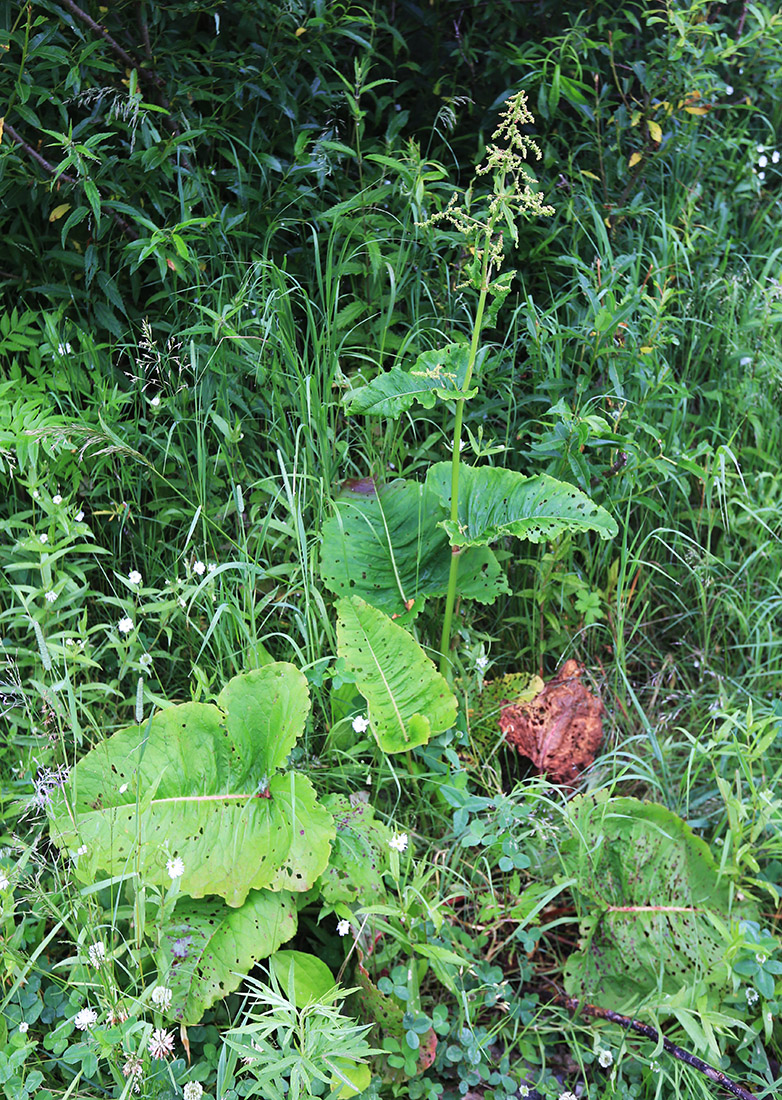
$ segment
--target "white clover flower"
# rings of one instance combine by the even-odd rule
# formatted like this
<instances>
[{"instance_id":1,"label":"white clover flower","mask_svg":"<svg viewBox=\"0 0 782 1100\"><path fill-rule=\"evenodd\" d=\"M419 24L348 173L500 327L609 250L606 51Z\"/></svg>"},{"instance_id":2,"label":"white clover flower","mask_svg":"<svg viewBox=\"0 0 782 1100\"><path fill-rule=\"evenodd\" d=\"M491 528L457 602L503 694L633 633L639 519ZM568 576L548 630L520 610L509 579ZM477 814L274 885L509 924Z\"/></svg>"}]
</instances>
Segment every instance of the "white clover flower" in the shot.
<instances>
[{"instance_id":1,"label":"white clover flower","mask_svg":"<svg viewBox=\"0 0 782 1100\"><path fill-rule=\"evenodd\" d=\"M205 573L206 569L206 564L202 561L198 560L193 563L193 571L197 576L201 576Z\"/></svg>"},{"instance_id":2,"label":"white clover flower","mask_svg":"<svg viewBox=\"0 0 782 1100\"><path fill-rule=\"evenodd\" d=\"M733 94L734 93L734 89L732 85L726 85L725 90L725 94L729 96Z\"/></svg>"},{"instance_id":3,"label":"white clover flower","mask_svg":"<svg viewBox=\"0 0 782 1100\"><path fill-rule=\"evenodd\" d=\"M750 1007L755 1005L759 998L759 994L753 987L749 987L745 992L747 1002Z\"/></svg>"},{"instance_id":4,"label":"white clover flower","mask_svg":"<svg viewBox=\"0 0 782 1100\"><path fill-rule=\"evenodd\" d=\"M155 1005L163 1010L167 1010L171 1005L173 994L171 989L164 986L158 986L152 989L151 1000Z\"/></svg>"},{"instance_id":5,"label":"white clover flower","mask_svg":"<svg viewBox=\"0 0 782 1100\"><path fill-rule=\"evenodd\" d=\"M77 850L76 855L81 856L87 854L88 848L86 844L82 844Z\"/></svg>"},{"instance_id":6,"label":"white clover flower","mask_svg":"<svg viewBox=\"0 0 782 1100\"><path fill-rule=\"evenodd\" d=\"M129 617L123 617L118 623L118 629L121 634L129 634L133 629L133 620Z\"/></svg>"},{"instance_id":7,"label":"white clover flower","mask_svg":"<svg viewBox=\"0 0 782 1100\"><path fill-rule=\"evenodd\" d=\"M603 1068L608 1068L612 1065L614 1060L612 1052L606 1049L600 1049L598 1056L598 1063Z\"/></svg>"},{"instance_id":8,"label":"white clover flower","mask_svg":"<svg viewBox=\"0 0 782 1100\"><path fill-rule=\"evenodd\" d=\"M61 505L63 498L59 493L52 496L52 503L55 505Z\"/></svg>"},{"instance_id":9,"label":"white clover flower","mask_svg":"<svg viewBox=\"0 0 782 1100\"><path fill-rule=\"evenodd\" d=\"M388 840L389 847L401 853L407 849L409 841L408 835L404 833L396 833Z\"/></svg>"},{"instance_id":10,"label":"white clover flower","mask_svg":"<svg viewBox=\"0 0 782 1100\"><path fill-rule=\"evenodd\" d=\"M773 164L779 163L780 159L780 152L776 150L772 153L771 159Z\"/></svg>"},{"instance_id":11,"label":"white clover flower","mask_svg":"<svg viewBox=\"0 0 782 1100\"><path fill-rule=\"evenodd\" d=\"M162 1059L173 1053L174 1041L173 1033L169 1033L163 1029L155 1029L148 1043L148 1050L151 1056L156 1059Z\"/></svg>"},{"instance_id":12,"label":"white clover flower","mask_svg":"<svg viewBox=\"0 0 782 1100\"><path fill-rule=\"evenodd\" d=\"M337 933L340 937L344 937L350 933L350 922L346 919L341 919L337 924L336 929Z\"/></svg>"},{"instance_id":13,"label":"white clover flower","mask_svg":"<svg viewBox=\"0 0 782 1100\"><path fill-rule=\"evenodd\" d=\"M143 653L139 659L139 664L142 668L147 669L151 668L153 664L153 660L152 656L148 653Z\"/></svg>"},{"instance_id":14,"label":"white clover flower","mask_svg":"<svg viewBox=\"0 0 782 1100\"><path fill-rule=\"evenodd\" d=\"M74 1024L77 1029L82 1031L87 1030L93 1027L97 1021L98 1017L94 1009L87 1007L80 1010L74 1017Z\"/></svg>"},{"instance_id":15,"label":"white clover flower","mask_svg":"<svg viewBox=\"0 0 782 1100\"><path fill-rule=\"evenodd\" d=\"M141 1060L138 1055L131 1054L123 1066L122 1073L126 1077L140 1078L143 1074L143 1065ZM133 1085L133 1091L138 1093L140 1089L138 1082Z\"/></svg>"},{"instance_id":16,"label":"white clover flower","mask_svg":"<svg viewBox=\"0 0 782 1100\"><path fill-rule=\"evenodd\" d=\"M185 868L184 861L178 856L167 861L166 866L167 873L172 880L179 878L183 875Z\"/></svg>"},{"instance_id":17,"label":"white clover flower","mask_svg":"<svg viewBox=\"0 0 782 1100\"><path fill-rule=\"evenodd\" d=\"M22 1021L18 1026L18 1031L22 1034L26 1034L29 1029L29 1023L26 1021Z\"/></svg>"},{"instance_id":18,"label":"white clover flower","mask_svg":"<svg viewBox=\"0 0 782 1100\"><path fill-rule=\"evenodd\" d=\"M765 155L761 155L758 160L758 168L765 168L768 163L768 159Z\"/></svg>"},{"instance_id":19,"label":"white clover flower","mask_svg":"<svg viewBox=\"0 0 782 1100\"><path fill-rule=\"evenodd\" d=\"M46 601L50 603L54 602L57 598L57 594L53 591L48 591L45 596Z\"/></svg>"},{"instance_id":20,"label":"white clover flower","mask_svg":"<svg viewBox=\"0 0 782 1100\"><path fill-rule=\"evenodd\" d=\"M183 1091L184 1100L199 1100L203 1094L203 1087L200 1082L193 1081L185 1083Z\"/></svg>"},{"instance_id":21,"label":"white clover flower","mask_svg":"<svg viewBox=\"0 0 782 1100\"><path fill-rule=\"evenodd\" d=\"M137 585L141 584L142 580L142 576L140 572L134 569L129 572L128 576L128 580L130 584Z\"/></svg>"},{"instance_id":22,"label":"white clover flower","mask_svg":"<svg viewBox=\"0 0 782 1100\"><path fill-rule=\"evenodd\" d=\"M81 522L84 518L84 511L80 509L78 513L75 515L75 519L77 522Z\"/></svg>"},{"instance_id":23,"label":"white clover flower","mask_svg":"<svg viewBox=\"0 0 782 1100\"><path fill-rule=\"evenodd\" d=\"M106 958L106 949L103 941L99 941L89 946L88 951L89 961L94 968L99 969Z\"/></svg>"},{"instance_id":24,"label":"white clover flower","mask_svg":"<svg viewBox=\"0 0 782 1100\"><path fill-rule=\"evenodd\" d=\"M766 175L765 171L762 171L758 173L758 178L761 182L765 180Z\"/></svg>"},{"instance_id":25,"label":"white clover flower","mask_svg":"<svg viewBox=\"0 0 782 1100\"><path fill-rule=\"evenodd\" d=\"M208 564L207 569L208 573L212 573L216 570L217 566L216 563L212 562Z\"/></svg>"},{"instance_id":26,"label":"white clover flower","mask_svg":"<svg viewBox=\"0 0 782 1100\"><path fill-rule=\"evenodd\" d=\"M157 408L160 404L161 399L159 395L155 395L154 397L150 399L150 404L153 408Z\"/></svg>"},{"instance_id":27,"label":"white clover flower","mask_svg":"<svg viewBox=\"0 0 782 1100\"><path fill-rule=\"evenodd\" d=\"M352 727L355 732L360 733L365 733L369 726L369 722L367 718L363 716L355 716L352 721Z\"/></svg>"},{"instance_id":28,"label":"white clover flower","mask_svg":"<svg viewBox=\"0 0 782 1100\"><path fill-rule=\"evenodd\" d=\"M43 545L44 544L48 543L48 534L44 533L40 535L40 541Z\"/></svg>"}]
</instances>

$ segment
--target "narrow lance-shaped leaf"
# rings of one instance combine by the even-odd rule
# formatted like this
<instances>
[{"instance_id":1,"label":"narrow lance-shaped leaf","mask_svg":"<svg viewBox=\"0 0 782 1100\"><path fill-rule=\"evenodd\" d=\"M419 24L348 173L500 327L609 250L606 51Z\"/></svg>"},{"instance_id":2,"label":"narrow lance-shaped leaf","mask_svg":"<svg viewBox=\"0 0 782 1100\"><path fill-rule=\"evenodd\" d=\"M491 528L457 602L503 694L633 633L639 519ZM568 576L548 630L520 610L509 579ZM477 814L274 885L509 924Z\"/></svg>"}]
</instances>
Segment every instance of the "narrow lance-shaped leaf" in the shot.
<instances>
[{"instance_id":1,"label":"narrow lance-shaped leaf","mask_svg":"<svg viewBox=\"0 0 782 1100\"><path fill-rule=\"evenodd\" d=\"M438 400L451 400L473 397L478 390L473 389L465 393L460 391L465 379L469 356L469 346L464 344L450 344L443 348L422 353L409 371L396 367L379 375L366 385L349 392L344 399L345 410L350 414L361 413L396 418L417 402L426 408L432 408ZM481 357L486 354L483 348Z\"/></svg>"},{"instance_id":2,"label":"narrow lance-shaped leaf","mask_svg":"<svg viewBox=\"0 0 782 1100\"><path fill-rule=\"evenodd\" d=\"M512 535L534 542L548 541L567 531L595 531L604 539L615 537L618 532L617 524L607 511L574 486L545 475L529 477L503 468L461 466L457 520L446 519L441 523L453 545L466 546L486 545L504 536ZM426 484L433 490L444 507L450 508L451 465L440 462L429 469Z\"/></svg>"},{"instance_id":3,"label":"narrow lance-shaped leaf","mask_svg":"<svg viewBox=\"0 0 782 1100\"><path fill-rule=\"evenodd\" d=\"M457 703L445 679L436 670L431 661L407 631L361 599L356 596L338 601L338 652L356 678L356 686L368 703L370 726L381 748L388 753L405 751L427 742L431 736L449 728L456 719Z\"/></svg>"}]
</instances>

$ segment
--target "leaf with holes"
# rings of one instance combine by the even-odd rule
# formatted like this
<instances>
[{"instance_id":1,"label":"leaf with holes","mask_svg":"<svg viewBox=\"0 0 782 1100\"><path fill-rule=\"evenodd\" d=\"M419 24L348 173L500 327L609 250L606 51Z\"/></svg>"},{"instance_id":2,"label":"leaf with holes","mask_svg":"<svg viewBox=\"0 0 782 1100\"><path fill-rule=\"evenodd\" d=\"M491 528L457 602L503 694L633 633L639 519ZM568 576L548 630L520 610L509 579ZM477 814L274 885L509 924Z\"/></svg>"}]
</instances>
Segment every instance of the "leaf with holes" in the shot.
<instances>
[{"instance_id":1,"label":"leaf with holes","mask_svg":"<svg viewBox=\"0 0 782 1100\"><path fill-rule=\"evenodd\" d=\"M461 393L469 359L469 345L452 343L441 349L421 353L409 372L397 367L379 375L366 385L353 390L344 397L344 407L349 414L361 413L395 419L417 402L430 410L438 400L451 400L475 396L476 389ZM477 367L486 353L486 348L479 353Z\"/></svg>"},{"instance_id":2,"label":"leaf with holes","mask_svg":"<svg viewBox=\"0 0 782 1100\"><path fill-rule=\"evenodd\" d=\"M575 487L546 475L530 477L499 467L472 467L462 464L460 472L458 515L456 522L449 519L440 522L453 545L464 546L486 545L504 536L511 535L534 542L548 541L567 531L595 531L604 539L616 536L619 527L608 512ZM451 464L438 462L428 470L426 485L434 491L443 507L450 509L451 483Z\"/></svg>"},{"instance_id":3,"label":"leaf with holes","mask_svg":"<svg viewBox=\"0 0 782 1100\"><path fill-rule=\"evenodd\" d=\"M341 902L352 905L375 905L385 894L383 875L390 865L389 855L392 832L385 824L375 819L373 809L368 803L360 802L354 805L344 795L331 795L324 799L324 804L334 817L336 833L328 865L317 883L324 900L332 904Z\"/></svg>"},{"instance_id":4,"label":"leaf with holes","mask_svg":"<svg viewBox=\"0 0 782 1100\"><path fill-rule=\"evenodd\" d=\"M378 488L371 479L349 484L335 501L334 514L324 523L321 553L321 574L326 585L338 596L357 595L403 624L414 618L421 610L426 598L446 594L452 553L447 535L436 523L447 516L434 493L419 483L399 479ZM466 550L459 560L459 596L488 604L510 589L493 552L482 546Z\"/></svg>"},{"instance_id":5,"label":"leaf with holes","mask_svg":"<svg viewBox=\"0 0 782 1100\"><path fill-rule=\"evenodd\" d=\"M339 600L337 630L338 654L344 658L349 670L355 677L356 686L368 703L370 727L381 748L388 753L402 752L427 742L432 735L445 731L455 722L457 703L446 681L410 634L382 613L358 597Z\"/></svg>"},{"instance_id":6,"label":"leaf with holes","mask_svg":"<svg viewBox=\"0 0 782 1100\"><path fill-rule=\"evenodd\" d=\"M171 882L167 866L172 858L180 859L185 867L180 881L182 891L196 898L219 893L230 906L241 906L250 890L267 888L301 891L309 889L327 864L335 826L327 810L318 803L311 782L300 773L272 774L302 731L309 704L303 675L291 665L275 662L231 680L219 698L226 709L203 703L187 703L158 712L147 724L120 730L77 762L65 787L53 794L49 810L52 841L73 854L86 847L77 860L77 874L84 882L93 879L99 870L111 875L136 870L142 881L164 886Z\"/></svg>"},{"instance_id":7,"label":"leaf with holes","mask_svg":"<svg viewBox=\"0 0 782 1100\"><path fill-rule=\"evenodd\" d=\"M228 908L220 898L196 900L185 898L178 902L172 915L161 927L161 945L158 955L158 967L173 995L168 1016L185 1025L196 1024L208 1008L239 986L245 974L260 960L272 954L295 934L297 925L295 900L290 893L252 890L240 908Z\"/></svg>"},{"instance_id":8,"label":"leaf with holes","mask_svg":"<svg viewBox=\"0 0 782 1100\"><path fill-rule=\"evenodd\" d=\"M576 880L573 892L580 918L580 949L569 956L565 969L565 986L569 995L624 1012L684 990L694 1006L702 994L714 1005L730 983L725 955L727 944L708 914L729 926L732 919L759 919L754 902L733 903L731 884L720 872L705 841L695 835L686 823L666 807L627 797L609 798L603 793L593 796L577 796L568 803L568 825L571 835L560 848L564 874Z\"/></svg>"}]
</instances>

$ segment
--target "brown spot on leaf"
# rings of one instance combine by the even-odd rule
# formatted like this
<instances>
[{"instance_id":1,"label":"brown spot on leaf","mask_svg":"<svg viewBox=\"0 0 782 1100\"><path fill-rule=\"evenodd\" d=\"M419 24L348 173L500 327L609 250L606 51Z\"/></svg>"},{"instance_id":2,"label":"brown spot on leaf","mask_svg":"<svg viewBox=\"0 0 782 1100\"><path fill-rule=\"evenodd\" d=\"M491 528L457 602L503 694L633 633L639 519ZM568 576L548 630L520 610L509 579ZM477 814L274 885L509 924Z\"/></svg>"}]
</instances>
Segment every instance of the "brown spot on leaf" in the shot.
<instances>
[{"instance_id":1,"label":"brown spot on leaf","mask_svg":"<svg viewBox=\"0 0 782 1100\"><path fill-rule=\"evenodd\" d=\"M571 658L531 701L507 705L502 709L499 723L506 740L553 781L562 784L572 784L581 772L592 763L602 740L602 715L605 710L600 699L590 693L580 680L584 669Z\"/></svg>"}]
</instances>

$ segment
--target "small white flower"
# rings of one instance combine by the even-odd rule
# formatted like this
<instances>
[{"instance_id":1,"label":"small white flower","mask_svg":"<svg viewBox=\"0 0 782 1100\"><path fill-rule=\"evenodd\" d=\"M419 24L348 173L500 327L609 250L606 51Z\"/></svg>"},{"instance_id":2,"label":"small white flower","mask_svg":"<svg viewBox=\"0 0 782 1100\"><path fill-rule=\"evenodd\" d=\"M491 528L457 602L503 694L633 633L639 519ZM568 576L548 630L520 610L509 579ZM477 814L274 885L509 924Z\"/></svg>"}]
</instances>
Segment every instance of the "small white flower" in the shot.
<instances>
[{"instance_id":1,"label":"small white flower","mask_svg":"<svg viewBox=\"0 0 782 1100\"><path fill-rule=\"evenodd\" d=\"M205 573L206 569L205 563L199 560L196 560L193 565L193 571L197 576L201 576Z\"/></svg>"},{"instance_id":2,"label":"small white flower","mask_svg":"<svg viewBox=\"0 0 782 1100\"><path fill-rule=\"evenodd\" d=\"M372 784L372 777L371 773L368 773L366 777L365 782L367 786L371 786Z\"/></svg>"},{"instance_id":3,"label":"small white flower","mask_svg":"<svg viewBox=\"0 0 782 1100\"><path fill-rule=\"evenodd\" d=\"M89 946L88 951L89 960L92 966L98 970L105 960L106 954L106 949L103 941L99 941Z\"/></svg>"},{"instance_id":4,"label":"small white flower","mask_svg":"<svg viewBox=\"0 0 782 1100\"><path fill-rule=\"evenodd\" d=\"M40 541L43 545L44 544L48 543L48 534L44 533L40 535Z\"/></svg>"},{"instance_id":5,"label":"small white flower","mask_svg":"<svg viewBox=\"0 0 782 1100\"><path fill-rule=\"evenodd\" d=\"M123 617L118 623L118 630L123 634L129 634L133 629L133 620L129 617Z\"/></svg>"},{"instance_id":6,"label":"small white flower","mask_svg":"<svg viewBox=\"0 0 782 1100\"><path fill-rule=\"evenodd\" d=\"M765 155L761 155L758 160L758 168L765 168L768 163L768 159Z\"/></svg>"},{"instance_id":7,"label":"small white flower","mask_svg":"<svg viewBox=\"0 0 782 1100\"><path fill-rule=\"evenodd\" d=\"M389 839L388 843L391 848L401 853L407 849L409 841L408 835L404 833L396 833Z\"/></svg>"},{"instance_id":8,"label":"small white flower","mask_svg":"<svg viewBox=\"0 0 782 1100\"><path fill-rule=\"evenodd\" d=\"M160 397L161 396L157 395L150 399L150 404L153 408L157 408L160 404Z\"/></svg>"},{"instance_id":9,"label":"small white flower","mask_svg":"<svg viewBox=\"0 0 782 1100\"><path fill-rule=\"evenodd\" d=\"M344 937L350 933L350 922L346 919L341 919L337 924L336 929L337 933L340 937Z\"/></svg>"},{"instance_id":10,"label":"small white flower","mask_svg":"<svg viewBox=\"0 0 782 1100\"><path fill-rule=\"evenodd\" d=\"M559 1100L577 1100L576 1096L570 1091L560 1094Z\"/></svg>"},{"instance_id":11,"label":"small white flower","mask_svg":"<svg viewBox=\"0 0 782 1100\"><path fill-rule=\"evenodd\" d=\"M26 1034L29 1029L29 1024L27 1021L23 1021L18 1025L18 1029L21 1034Z\"/></svg>"},{"instance_id":12,"label":"small white flower","mask_svg":"<svg viewBox=\"0 0 782 1100\"><path fill-rule=\"evenodd\" d=\"M72 350L70 343L63 343L65 344L60 344L58 349L60 355L70 354Z\"/></svg>"},{"instance_id":13,"label":"small white flower","mask_svg":"<svg viewBox=\"0 0 782 1100\"><path fill-rule=\"evenodd\" d=\"M520 1097L525 1098L530 1095L530 1088L522 1083L519 1087L518 1092Z\"/></svg>"},{"instance_id":14,"label":"small white flower","mask_svg":"<svg viewBox=\"0 0 782 1100\"><path fill-rule=\"evenodd\" d=\"M169 877L173 880L182 876L185 869L184 863L180 856L167 860L166 869Z\"/></svg>"},{"instance_id":15,"label":"small white flower","mask_svg":"<svg viewBox=\"0 0 782 1100\"><path fill-rule=\"evenodd\" d=\"M57 594L53 591L48 591L45 596L46 601L52 603L57 599Z\"/></svg>"},{"instance_id":16,"label":"small white flower","mask_svg":"<svg viewBox=\"0 0 782 1100\"><path fill-rule=\"evenodd\" d=\"M74 1018L74 1024L77 1029L83 1031L92 1028L97 1021L98 1017L94 1009L87 1007L79 1011Z\"/></svg>"},{"instance_id":17,"label":"small white flower","mask_svg":"<svg viewBox=\"0 0 782 1100\"><path fill-rule=\"evenodd\" d=\"M748 356L740 358L740 366L742 367L749 366L752 362L752 357Z\"/></svg>"},{"instance_id":18,"label":"small white flower","mask_svg":"<svg viewBox=\"0 0 782 1100\"><path fill-rule=\"evenodd\" d=\"M459 444L459 450L461 453L464 449L466 445L466 441L464 439L460 439Z\"/></svg>"},{"instance_id":19,"label":"small white flower","mask_svg":"<svg viewBox=\"0 0 782 1100\"><path fill-rule=\"evenodd\" d=\"M612 1051L605 1049L600 1049L598 1056L598 1063L603 1068L609 1068L614 1062Z\"/></svg>"},{"instance_id":20,"label":"small white flower","mask_svg":"<svg viewBox=\"0 0 782 1100\"><path fill-rule=\"evenodd\" d=\"M765 180L766 175L765 171L762 171L758 173L758 178L761 182Z\"/></svg>"},{"instance_id":21,"label":"small white flower","mask_svg":"<svg viewBox=\"0 0 782 1100\"><path fill-rule=\"evenodd\" d=\"M150 654L144 652L139 659L139 663L141 667L147 670L152 667L153 663L153 659Z\"/></svg>"},{"instance_id":22,"label":"small white flower","mask_svg":"<svg viewBox=\"0 0 782 1100\"><path fill-rule=\"evenodd\" d=\"M142 576L140 572L134 569L129 572L128 576L128 580L130 584L137 585L141 584L142 580Z\"/></svg>"},{"instance_id":23,"label":"small white flower","mask_svg":"<svg viewBox=\"0 0 782 1100\"><path fill-rule=\"evenodd\" d=\"M184 1085L183 1092L184 1100L200 1100L204 1090L200 1082L192 1081L187 1083Z\"/></svg>"},{"instance_id":24,"label":"small white flower","mask_svg":"<svg viewBox=\"0 0 782 1100\"><path fill-rule=\"evenodd\" d=\"M369 722L367 718L363 716L355 716L352 721L352 727L355 732L360 733L365 733L369 726Z\"/></svg>"},{"instance_id":25,"label":"small white flower","mask_svg":"<svg viewBox=\"0 0 782 1100\"><path fill-rule=\"evenodd\" d=\"M756 961L759 966L763 966L767 961L767 956L764 954L760 954L756 956Z\"/></svg>"},{"instance_id":26,"label":"small white flower","mask_svg":"<svg viewBox=\"0 0 782 1100\"><path fill-rule=\"evenodd\" d=\"M61 505L63 497L58 493L53 496L52 501L53 505Z\"/></svg>"},{"instance_id":27,"label":"small white flower","mask_svg":"<svg viewBox=\"0 0 782 1100\"><path fill-rule=\"evenodd\" d=\"M168 1009L171 1003L173 994L170 988L163 986L158 986L152 989L151 997L152 1003L164 1010Z\"/></svg>"},{"instance_id":28,"label":"small white flower","mask_svg":"<svg viewBox=\"0 0 782 1100\"><path fill-rule=\"evenodd\" d=\"M84 511L80 509L78 513L76 514L75 519L77 522L81 522L84 518Z\"/></svg>"},{"instance_id":29,"label":"small white flower","mask_svg":"<svg viewBox=\"0 0 782 1100\"><path fill-rule=\"evenodd\" d=\"M779 163L780 159L780 152L776 150L772 153L771 159L773 164Z\"/></svg>"},{"instance_id":30,"label":"small white flower","mask_svg":"<svg viewBox=\"0 0 782 1100\"><path fill-rule=\"evenodd\" d=\"M32 494L33 498L37 500L40 499L40 492L37 490L33 490Z\"/></svg>"},{"instance_id":31,"label":"small white flower","mask_svg":"<svg viewBox=\"0 0 782 1100\"><path fill-rule=\"evenodd\" d=\"M212 573L216 570L217 566L216 563L212 562L210 564L209 562L207 569L208 573Z\"/></svg>"},{"instance_id":32,"label":"small white flower","mask_svg":"<svg viewBox=\"0 0 782 1100\"><path fill-rule=\"evenodd\" d=\"M475 662L475 666L477 670L481 673L485 671L488 666L489 662L489 658L485 655L481 655L476 658Z\"/></svg>"},{"instance_id":33,"label":"small white flower","mask_svg":"<svg viewBox=\"0 0 782 1100\"><path fill-rule=\"evenodd\" d=\"M174 1041L173 1034L161 1029L155 1029L148 1043L148 1050L152 1057L156 1059L161 1059L173 1053Z\"/></svg>"},{"instance_id":34,"label":"small white flower","mask_svg":"<svg viewBox=\"0 0 782 1100\"><path fill-rule=\"evenodd\" d=\"M729 85L726 85L725 90L725 94L729 96L733 94L734 90L733 86Z\"/></svg>"},{"instance_id":35,"label":"small white flower","mask_svg":"<svg viewBox=\"0 0 782 1100\"><path fill-rule=\"evenodd\" d=\"M764 152L765 150L765 146L761 144L760 143L757 147L757 152L760 154Z\"/></svg>"},{"instance_id":36,"label":"small white flower","mask_svg":"<svg viewBox=\"0 0 782 1100\"><path fill-rule=\"evenodd\" d=\"M88 848L86 844L82 844L77 850L76 855L81 856L87 854Z\"/></svg>"},{"instance_id":37,"label":"small white flower","mask_svg":"<svg viewBox=\"0 0 782 1100\"><path fill-rule=\"evenodd\" d=\"M759 994L753 987L749 987L745 992L747 1002L748 1006L752 1006L756 1004L759 998Z\"/></svg>"}]
</instances>

